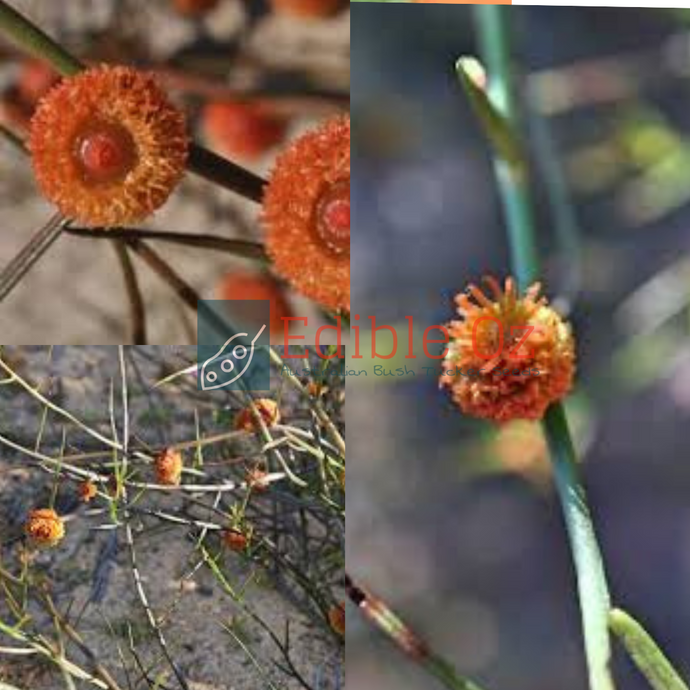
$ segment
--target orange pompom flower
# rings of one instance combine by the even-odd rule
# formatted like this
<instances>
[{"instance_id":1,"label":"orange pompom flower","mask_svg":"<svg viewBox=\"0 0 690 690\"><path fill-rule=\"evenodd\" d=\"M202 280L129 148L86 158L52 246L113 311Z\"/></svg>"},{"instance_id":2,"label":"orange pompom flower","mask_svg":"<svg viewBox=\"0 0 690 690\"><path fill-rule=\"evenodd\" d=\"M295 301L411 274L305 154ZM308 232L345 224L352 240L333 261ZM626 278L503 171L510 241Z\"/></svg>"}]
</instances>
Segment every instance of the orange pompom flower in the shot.
<instances>
[{"instance_id":1,"label":"orange pompom flower","mask_svg":"<svg viewBox=\"0 0 690 690\"><path fill-rule=\"evenodd\" d=\"M39 547L51 547L57 545L62 539L65 533L64 522L56 512L52 509L37 509L31 511L25 524L25 533L32 545Z\"/></svg>"},{"instance_id":2,"label":"orange pompom flower","mask_svg":"<svg viewBox=\"0 0 690 690\"><path fill-rule=\"evenodd\" d=\"M575 367L574 343L570 327L548 304L545 297L539 297L540 286L537 282L527 290L524 297L519 296L512 278L506 278L504 291L494 278L485 276L484 281L492 291L493 299L489 299L477 286L471 284L466 292L455 297L461 319L447 324L450 341L439 384L449 388L455 403L468 415L503 422L514 419L541 419L550 404L564 397L571 388Z\"/></svg>"},{"instance_id":3,"label":"orange pompom flower","mask_svg":"<svg viewBox=\"0 0 690 690\"><path fill-rule=\"evenodd\" d=\"M287 127L287 121L270 110L265 104L257 103L230 101L215 101L207 104L202 110L201 117L204 134L210 145L220 153L229 157L252 163L283 140Z\"/></svg>"},{"instance_id":4,"label":"orange pompom flower","mask_svg":"<svg viewBox=\"0 0 690 690\"><path fill-rule=\"evenodd\" d=\"M79 496L83 503L87 503L91 501L97 494L97 489L94 483L88 480L80 483L78 490Z\"/></svg>"},{"instance_id":5,"label":"orange pompom flower","mask_svg":"<svg viewBox=\"0 0 690 690\"><path fill-rule=\"evenodd\" d=\"M230 550L237 552L243 552L247 548L248 540L246 536L239 530L234 528L232 529L223 530L223 541Z\"/></svg>"},{"instance_id":6,"label":"orange pompom flower","mask_svg":"<svg viewBox=\"0 0 690 690\"><path fill-rule=\"evenodd\" d=\"M271 0L272 7L278 12L293 16L308 18L319 18L331 16L338 12L346 4L341 0Z\"/></svg>"},{"instance_id":7,"label":"orange pompom flower","mask_svg":"<svg viewBox=\"0 0 690 690\"><path fill-rule=\"evenodd\" d=\"M267 427L273 426L279 423L280 419L280 412L277 404L274 400L266 398L260 398L253 401L258 411ZM249 406L240 411L235 420L234 425L235 429L251 432L256 430L255 419Z\"/></svg>"},{"instance_id":8,"label":"orange pompom flower","mask_svg":"<svg viewBox=\"0 0 690 690\"><path fill-rule=\"evenodd\" d=\"M155 463L156 476L159 484L176 486L180 484L182 472L183 464L181 453L175 449L171 448L166 448L157 455Z\"/></svg>"},{"instance_id":9,"label":"orange pompom flower","mask_svg":"<svg viewBox=\"0 0 690 690\"><path fill-rule=\"evenodd\" d=\"M350 312L350 116L339 116L328 121L291 144L278 158L265 193L263 205L263 222L267 231L266 246L277 272L299 291L323 305L334 310Z\"/></svg>"},{"instance_id":10,"label":"orange pompom flower","mask_svg":"<svg viewBox=\"0 0 690 690\"><path fill-rule=\"evenodd\" d=\"M183 176L188 152L185 115L170 103L152 75L129 68L104 66L87 70L73 77L64 79L41 100L31 122L29 142L36 179L43 194L57 205L63 215L90 226L114 226L141 221L162 205Z\"/></svg>"},{"instance_id":11,"label":"orange pompom flower","mask_svg":"<svg viewBox=\"0 0 690 690\"><path fill-rule=\"evenodd\" d=\"M338 635L343 636L345 635L345 610L344 603L339 603L331 607L328 612L329 623L331 627Z\"/></svg>"},{"instance_id":12,"label":"orange pompom flower","mask_svg":"<svg viewBox=\"0 0 690 690\"><path fill-rule=\"evenodd\" d=\"M234 271L223 277L216 287L217 299L241 301L233 309L233 313L238 315L251 324L254 320L250 305L245 301L258 300L270 302L270 342L278 344L285 342L285 324L291 322L284 322L283 318L292 316L292 312L279 283L269 274L249 271ZM261 326L261 321L256 321L257 325Z\"/></svg>"}]
</instances>

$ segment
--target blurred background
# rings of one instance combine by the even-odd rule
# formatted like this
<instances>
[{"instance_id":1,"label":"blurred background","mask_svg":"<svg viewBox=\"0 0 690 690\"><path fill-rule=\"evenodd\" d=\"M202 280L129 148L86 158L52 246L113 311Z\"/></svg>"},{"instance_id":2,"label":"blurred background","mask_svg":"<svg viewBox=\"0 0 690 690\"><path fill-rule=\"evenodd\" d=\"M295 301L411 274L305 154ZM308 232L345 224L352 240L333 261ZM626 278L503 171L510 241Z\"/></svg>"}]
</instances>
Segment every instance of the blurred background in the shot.
<instances>
[{"instance_id":1,"label":"blurred background","mask_svg":"<svg viewBox=\"0 0 690 690\"><path fill-rule=\"evenodd\" d=\"M10 0L11 5L24 13L86 63L123 63L154 70L174 101L186 109L194 140L263 176L269 173L278 152L291 140L330 115L349 110L349 4L343 0L37 0ZM4 344L96 344L130 342L132 333L125 282L112 243L96 238L64 234L0 304L0 330ZM307 316L313 326L321 316L315 307L266 275L258 261L248 261L218 250L201 249L154 240L149 246L204 299L272 299L278 314ZM188 175L163 208L141 228L260 241L259 206L193 175ZM37 193L28 158L5 137L0 137L0 207L3 221L0 236L0 269L6 268L55 210ZM54 84L57 77L40 62L28 60L0 36L0 125L22 139L37 100ZM148 343L195 343L197 317L147 265L136 257L132 258L143 296L148 328Z\"/></svg>"},{"instance_id":2,"label":"blurred background","mask_svg":"<svg viewBox=\"0 0 690 690\"><path fill-rule=\"evenodd\" d=\"M615 598L648 626L687 678L690 671L690 258L690 12L677 10L510 7L534 180L539 249L544 259L546 292L575 325L580 373L568 406ZM569 550L538 426L515 424L500 428L461 416L432 376L376 378L367 359L350 364L355 369L369 368L369 377L348 377L350 442L347 561L350 574L382 597L461 670L491 690L580 690L587 686L579 614ZM458 55L477 53L470 7L356 4L353 13L354 205L361 228L352 245L354 311L379 323L405 326L404 316L412 315L419 330L452 318L452 295L487 272L503 277L508 271L508 247L488 149L452 70ZM350 609L348 621L348 682L351 689L422 690L435 684ZM617 649L614 666L620 689L641 690L647 685ZM404 352L397 360L374 362L389 367L405 365Z\"/></svg>"}]
</instances>

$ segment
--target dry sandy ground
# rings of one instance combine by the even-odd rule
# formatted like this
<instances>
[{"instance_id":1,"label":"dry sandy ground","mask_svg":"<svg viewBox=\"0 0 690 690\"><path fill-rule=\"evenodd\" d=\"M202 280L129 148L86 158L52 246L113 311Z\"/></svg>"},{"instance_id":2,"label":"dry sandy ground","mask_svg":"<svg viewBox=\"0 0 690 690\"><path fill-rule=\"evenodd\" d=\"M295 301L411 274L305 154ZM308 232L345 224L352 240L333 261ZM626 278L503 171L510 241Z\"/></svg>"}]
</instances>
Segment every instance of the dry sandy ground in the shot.
<instances>
[{"instance_id":1,"label":"dry sandy ground","mask_svg":"<svg viewBox=\"0 0 690 690\"><path fill-rule=\"evenodd\" d=\"M266 632L242 614L203 566L186 583L181 579L192 563L193 544L185 529L146 519L134 523L140 570L153 607L159 616L168 610L164 629L174 656L195 690L256 690L270 687L267 677L283 690L297 690L301 685L286 678L272 663L281 658ZM36 573L44 573L61 611L69 606L73 620L97 590L97 601L87 605L76 626L97 656L115 675L124 688L128 687L118 659L118 649L128 657L128 623L143 659L154 660L159 652L134 590L128 552L121 533L93 529L109 522L108 514L89 515L87 508L76 500L73 485L61 485L55 507L67 517L67 535L60 547L40 554L33 565ZM236 588L255 575L245 592L246 602L280 638L289 619L292 655L298 669L317 690L335 690L342 687L343 647L317 614L308 611L284 583L231 552L224 561L228 578ZM159 379L171 363L194 357L194 348L149 348L134 353L130 366L131 419L133 439L154 446L194 439L196 409L204 436L228 430L228 417L237 406L225 399L224 405L200 395L149 391L145 383ZM5 349L4 358L16 363L19 374L41 383L49 398L104 433L108 433L109 382L119 376L115 347L58 348L53 350L17 348ZM0 544L19 534L28 509L48 502L52 485L50 477L20 455L3 447L0 457ZM0 433L32 448L40 422L40 406L13 386L0 387ZM33 657L13 657L0 654L0 679L26 690L57 690L66 686L51 666ZM207 464L217 457L253 457L257 447L245 436L208 450ZM306 427L310 414L286 387L279 399L286 423ZM62 425L56 416L49 415L40 449L48 454L58 454L62 439ZM98 443L70 425L66 450L73 453L100 448ZM176 514L182 504L178 494L165 494L148 505ZM0 548L3 567L16 571L19 544ZM245 651L223 628L230 625L245 646ZM178 687L169 672L162 677L166 688ZM71 644L67 654L76 660L83 658ZM0 647L19 644L0 635ZM50 632L49 620L35 610L37 617ZM8 614L0 603L0 619ZM94 687L82 682L77 688Z\"/></svg>"}]
</instances>

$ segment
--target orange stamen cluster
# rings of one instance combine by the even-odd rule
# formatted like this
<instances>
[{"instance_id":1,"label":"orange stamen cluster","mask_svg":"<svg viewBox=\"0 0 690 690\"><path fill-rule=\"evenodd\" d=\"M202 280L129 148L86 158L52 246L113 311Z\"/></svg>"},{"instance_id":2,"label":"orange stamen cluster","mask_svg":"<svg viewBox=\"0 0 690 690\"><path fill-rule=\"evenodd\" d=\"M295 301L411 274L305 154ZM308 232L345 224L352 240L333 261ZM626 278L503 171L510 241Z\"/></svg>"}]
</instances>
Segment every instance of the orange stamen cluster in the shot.
<instances>
[{"instance_id":1,"label":"orange stamen cluster","mask_svg":"<svg viewBox=\"0 0 690 690\"><path fill-rule=\"evenodd\" d=\"M36 179L44 195L59 207L62 214L90 226L115 226L143 220L163 204L184 174L188 145L185 115L170 103L152 75L129 68L104 66L88 70L61 82L42 99L32 119L29 142Z\"/></svg>"},{"instance_id":2,"label":"orange stamen cluster","mask_svg":"<svg viewBox=\"0 0 690 690\"><path fill-rule=\"evenodd\" d=\"M260 398L253 401L258 411L267 427L273 426L279 423L280 419L280 411L277 404L274 400L266 398ZM250 432L256 431L256 422L250 406L242 409L235 419L234 425L235 429Z\"/></svg>"},{"instance_id":3,"label":"orange stamen cluster","mask_svg":"<svg viewBox=\"0 0 690 690\"><path fill-rule=\"evenodd\" d=\"M336 117L295 141L279 156L265 193L263 220L267 233L266 242L267 250L274 263L275 270L301 292L330 309L349 312L350 304L350 117Z\"/></svg>"},{"instance_id":4,"label":"orange stamen cluster","mask_svg":"<svg viewBox=\"0 0 690 690\"><path fill-rule=\"evenodd\" d=\"M37 509L31 511L25 524L25 533L31 544L38 547L51 547L57 545L62 539L65 533L64 522L53 509Z\"/></svg>"},{"instance_id":5,"label":"orange stamen cluster","mask_svg":"<svg viewBox=\"0 0 690 690\"><path fill-rule=\"evenodd\" d=\"M222 537L225 545L231 550L237 552L242 552L246 550L248 543L247 537L239 530L234 528L232 529L224 530Z\"/></svg>"},{"instance_id":6,"label":"orange stamen cluster","mask_svg":"<svg viewBox=\"0 0 690 690\"><path fill-rule=\"evenodd\" d=\"M157 480L159 484L176 486L180 484L182 472L183 464L181 453L175 449L171 448L167 448L160 452L155 460L155 468Z\"/></svg>"},{"instance_id":7,"label":"orange stamen cluster","mask_svg":"<svg viewBox=\"0 0 690 690\"><path fill-rule=\"evenodd\" d=\"M546 297L539 297L540 284L532 285L521 298L512 278L506 278L504 290L495 279L488 277L483 279L491 290L493 299L488 298L476 285L470 285L465 293L458 295L456 301L461 319L447 324L450 340L440 384L449 388L454 402L468 415L503 422L514 419L541 419L550 404L564 397L571 388L575 367L574 343L570 327L547 303Z\"/></svg>"},{"instance_id":8,"label":"orange stamen cluster","mask_svg":"<svg viewBox=\"0 0 690 690\"><path fill-rule=\"evenodd\" d=\"M97 496L97 489L94 483L88 480L80 483L78 490L79 496L82 502L87 503Z\"/></svg>"}]
</instances>

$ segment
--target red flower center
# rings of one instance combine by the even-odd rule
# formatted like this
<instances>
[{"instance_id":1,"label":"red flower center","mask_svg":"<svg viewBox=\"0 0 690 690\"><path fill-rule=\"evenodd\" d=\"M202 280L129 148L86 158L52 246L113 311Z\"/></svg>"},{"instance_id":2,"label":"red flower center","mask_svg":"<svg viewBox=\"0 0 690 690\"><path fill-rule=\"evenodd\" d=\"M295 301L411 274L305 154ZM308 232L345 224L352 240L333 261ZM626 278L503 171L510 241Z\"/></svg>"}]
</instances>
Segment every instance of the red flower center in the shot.
<instances>
[{"instance_id":1,"label":"red flower center","mask_svg":"<svg viewBox=\"0 0 690 690\"><path fill-rule=\"evenodd\" d=\"M93 124L85 131L81 132L75 144L75 156L85 182L94 183L105 183L121 180L135 166L137 158L134 140L128 131L118 124L105 122L98 122Z\"/></svg>"},{"instance_id":2,"label":"red flower center","mask_svg":"<svg viewBox=\"0 0 690 690\"><path fill-rule=\"evenodd\" d=\"M350 180L340 180L331 185L321 194L316 206L316 229L318 235L328 248L337 254L349 254L350 244Z\"/></svg>"}]
</instances>

